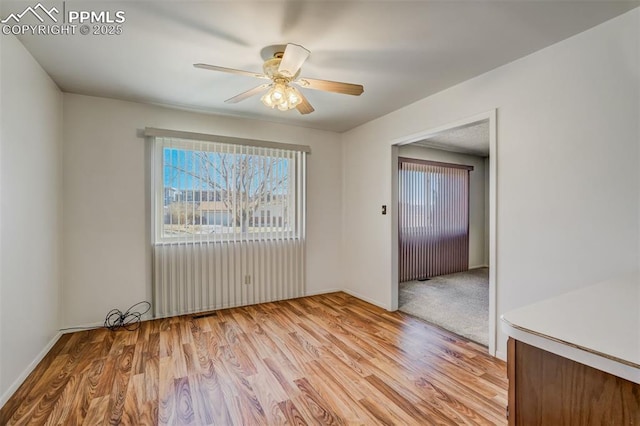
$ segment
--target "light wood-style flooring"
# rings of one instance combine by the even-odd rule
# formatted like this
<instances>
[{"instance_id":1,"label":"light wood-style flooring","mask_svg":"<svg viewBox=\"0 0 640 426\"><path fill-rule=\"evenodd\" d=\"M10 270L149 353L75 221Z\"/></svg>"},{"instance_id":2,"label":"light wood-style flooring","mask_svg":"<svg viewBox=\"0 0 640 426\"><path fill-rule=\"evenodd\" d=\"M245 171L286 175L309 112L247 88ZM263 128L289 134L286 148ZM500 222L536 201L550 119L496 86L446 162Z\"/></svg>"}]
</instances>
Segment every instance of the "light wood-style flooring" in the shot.
<instances>
[{"instance_id":1,"label":"light wood-style flooring","mask_svg":"<svg viewBox=\"0 0 640 426\"><path fill-rule=\"evenodd\" d=\"M487 355L482 347L402 313L391 313L343 293L331 294L223 310L201 318L186 316L144 322L135 332L99 329L64 335L14 395L0 411L0 425L168 425L387 424L410 425L453 424L506 424L507 384L505 363Z\"/></svg>"}]
</instances>

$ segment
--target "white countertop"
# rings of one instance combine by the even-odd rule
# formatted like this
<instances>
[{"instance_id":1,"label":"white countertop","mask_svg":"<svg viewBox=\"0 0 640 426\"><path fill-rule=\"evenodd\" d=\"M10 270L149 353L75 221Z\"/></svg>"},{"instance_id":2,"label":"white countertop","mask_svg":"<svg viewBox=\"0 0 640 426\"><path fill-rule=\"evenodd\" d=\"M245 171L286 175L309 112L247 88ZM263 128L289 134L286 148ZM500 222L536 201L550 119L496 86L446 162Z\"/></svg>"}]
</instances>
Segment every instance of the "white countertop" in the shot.
<instances>
[{"instance_id":1,"label":"white countertop","mask_svg":"<svg viewBox=\"0 0 640 426\"><path fill-rule=\"evenodd\" d=\"M640 273L636 273L606 281L511 311L501 316L503 330L512 337L523 342L640 384Z\"/></svg>"}]
</instances>

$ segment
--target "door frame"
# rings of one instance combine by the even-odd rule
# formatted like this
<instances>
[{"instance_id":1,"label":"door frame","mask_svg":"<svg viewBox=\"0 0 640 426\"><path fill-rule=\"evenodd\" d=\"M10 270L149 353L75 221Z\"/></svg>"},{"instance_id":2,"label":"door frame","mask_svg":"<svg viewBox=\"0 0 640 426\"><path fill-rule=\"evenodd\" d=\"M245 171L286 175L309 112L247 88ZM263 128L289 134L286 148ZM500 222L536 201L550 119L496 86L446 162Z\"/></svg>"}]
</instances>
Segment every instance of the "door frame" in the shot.
<instances>
[{"instance_id":1,"label":"door frame","mask_svg":"<svg viewBox=\"0 0 640 426\"><path fill-rule=\"evenodd\" d=\"M392 214L391 223L392 227L391 270L391 310L398 310L399 280L398 264L399 260L398 246L399 242L398 223L398 147L422 140L444 131L486 120L489 122L489 252L489 338L488 353L496 357L497 325L498 321L497 312L497 212L497 108L462 119L406 136L392 141L391 151L392 185L391 192Z\"/></svg>"}]
</instances>

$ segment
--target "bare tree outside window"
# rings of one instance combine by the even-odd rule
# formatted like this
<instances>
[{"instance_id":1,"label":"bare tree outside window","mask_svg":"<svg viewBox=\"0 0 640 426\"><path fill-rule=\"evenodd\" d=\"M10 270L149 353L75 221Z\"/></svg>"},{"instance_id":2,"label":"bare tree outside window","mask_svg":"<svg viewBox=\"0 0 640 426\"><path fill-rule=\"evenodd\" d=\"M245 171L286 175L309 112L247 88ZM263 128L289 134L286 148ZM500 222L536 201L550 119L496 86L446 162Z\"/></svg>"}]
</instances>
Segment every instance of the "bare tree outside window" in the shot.
<instances>
[{"instance_id":1,"label":"bare tree outside window","mask_svg":"<svg viewBox=\"0 0 640 426\"><path fill-rule=\"evenodd\" d=\"M289 203L292 196L289 177L291 162L288 158L275 156L204 151L169 148L165 148L163 152L164 194L164 206L165 210L163 235L170 235L212 233L233 233L276 232L289 229L292 224L289 215Z\"/></svg>"}]
</instances>

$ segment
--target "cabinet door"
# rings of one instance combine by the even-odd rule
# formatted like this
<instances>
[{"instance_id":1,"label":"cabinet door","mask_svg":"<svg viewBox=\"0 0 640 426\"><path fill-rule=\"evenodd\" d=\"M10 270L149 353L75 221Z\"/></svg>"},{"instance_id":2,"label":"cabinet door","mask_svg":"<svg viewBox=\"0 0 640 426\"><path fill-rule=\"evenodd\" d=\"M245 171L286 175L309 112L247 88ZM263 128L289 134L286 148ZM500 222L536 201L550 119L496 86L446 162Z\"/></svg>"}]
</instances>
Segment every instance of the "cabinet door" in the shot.
<instances>
[{"instance_id":1,"label":"cabinet door","mask_svg":"<svg viewBox=\"0 0 640 426\"><path fill-rule=\"evenodd\" d=\"M581 426L596 425L640 425L640 385L515 340L510 339L508 346L509 409L509 425L552 425L556 426L569 425Z\"/></svg>"}]
</instances>

